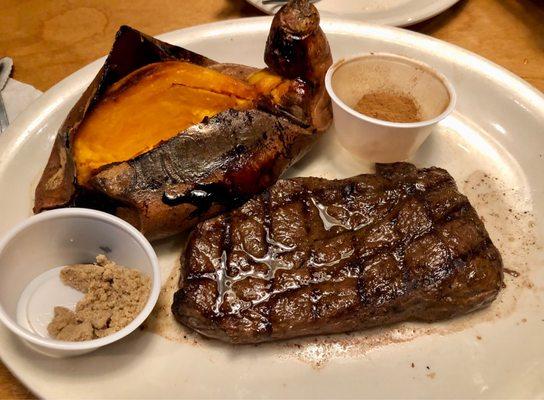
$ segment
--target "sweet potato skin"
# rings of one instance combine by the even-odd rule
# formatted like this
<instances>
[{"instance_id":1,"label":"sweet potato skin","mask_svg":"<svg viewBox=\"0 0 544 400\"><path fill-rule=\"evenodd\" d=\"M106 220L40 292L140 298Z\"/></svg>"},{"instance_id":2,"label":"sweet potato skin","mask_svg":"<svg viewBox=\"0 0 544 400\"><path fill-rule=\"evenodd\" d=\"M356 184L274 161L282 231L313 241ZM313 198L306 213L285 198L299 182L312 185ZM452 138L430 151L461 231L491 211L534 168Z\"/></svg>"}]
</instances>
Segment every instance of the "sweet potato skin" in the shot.
<instances>
[{"instance_id":1,"label":"sweet potato skin","mask_svg":"<svg viewBox=\"0 0 544 400\"><path fill-rule=\"evenodd\" d=\"M274 183L285 170L303 155L315 138L313 133L283 118L258 110L229 110L219 114L203 123L195 125L153 151L141 155L132 160L107 167L94 176L92 183L96 190L124 205L117 209L117 213L153 240L169 236L192 227L197 223L246 200Z\"/></svg>"},{"instance_id":2,"label":"sweet potato skin","mask_svg":"<svg viewBox=\"0 0 544 400\"><path fill-rule=\"evenodd\" d=\"M182 60L203 66L210 66L218 63L212 60L183 48L160 41L142 33L128 26L121 26L116 35L113 46L102 68L78 101L69 113L59 130L47 164L35 191L34 214L45 210L85 204L85 198L89 195L88 190L78 186L76 182L74 161L71 149L74 135L88 111L93 107L108 87L130 73L146 65L161 61Z\"/></svg>"}]
</instances>

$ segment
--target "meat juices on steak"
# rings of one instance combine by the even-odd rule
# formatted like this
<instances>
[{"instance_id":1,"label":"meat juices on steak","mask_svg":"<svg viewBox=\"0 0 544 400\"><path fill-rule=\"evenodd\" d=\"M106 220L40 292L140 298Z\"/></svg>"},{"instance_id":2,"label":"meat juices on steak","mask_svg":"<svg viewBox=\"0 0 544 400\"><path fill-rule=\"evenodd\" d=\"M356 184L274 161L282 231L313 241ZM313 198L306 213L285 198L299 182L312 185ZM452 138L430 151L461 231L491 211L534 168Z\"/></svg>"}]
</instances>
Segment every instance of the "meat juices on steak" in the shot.
<instances>
[{"instance_id":1,"label":"meat juices on steak","mask_svg":"<svg viewBox=\"0 0 544 400\"><path fill-rule=\"evenodd\" d=\"M376 164L376 174L367 174L341 180L302 178L278 181L274 186L237 209L199 224L194 231L187 246L179 291L175 294L172 309L177 320L206 336L234 343L255 343L307 335L345 332L407 320L434 321L467 313L493 302L501 288L503 276L501 257L469 200L458 191L454 180L447 171L435 167L419 169L408 163Z\"/></svg>"}]
</instances>

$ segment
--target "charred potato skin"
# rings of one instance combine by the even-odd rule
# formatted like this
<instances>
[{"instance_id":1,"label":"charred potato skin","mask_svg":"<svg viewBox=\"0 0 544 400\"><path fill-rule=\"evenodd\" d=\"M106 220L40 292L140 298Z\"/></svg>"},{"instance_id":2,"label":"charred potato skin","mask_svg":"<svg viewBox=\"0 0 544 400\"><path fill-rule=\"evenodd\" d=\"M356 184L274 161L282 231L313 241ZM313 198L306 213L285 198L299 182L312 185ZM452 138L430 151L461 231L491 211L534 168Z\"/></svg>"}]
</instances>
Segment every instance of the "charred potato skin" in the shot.
<instances>
[{"instance_id":1,"label":"charred potato skin","mask_svg":"<svg viewBox=\"0 0 544 400\"><path fill-rule=\"evenodd\" d=\"M187 230L199 222L240 204L273 184L286 169L300 158L315 140L316 135L284 118L254 109L244 111L230 110L220 113L204 122L190 127L182 134L166 142L155 151L145 153L131 160L106 167L92 178L93 187L124 205L116 210L117 215L128 221L153 241ZM182 158L174 159L170 154L185 154Z\"/></svg>"},{"instance_id":2,"label":"charred potato skin","mask_svg":"<svg viewBox=\"0 0 544 400\"><path fill-rule=\"evenodd\" d=\"M128 26L121 26L116 35L112 49L106 59L105 63L89 86L69 113L58 132L47 164L35 191L34 213L39 213L46 210L72 206L86 206L91 205L95 208L103 209L108 212L111 207L111 202L97 194L77 185L75 166L71 150L74 134L87 113L96 103L108 87L130 73L146 65L161 61L180 60L186 61L203 66L211 66L218 63L212 60L183 48L160 41L138 31Z\"/></svg>"}]
</instances>

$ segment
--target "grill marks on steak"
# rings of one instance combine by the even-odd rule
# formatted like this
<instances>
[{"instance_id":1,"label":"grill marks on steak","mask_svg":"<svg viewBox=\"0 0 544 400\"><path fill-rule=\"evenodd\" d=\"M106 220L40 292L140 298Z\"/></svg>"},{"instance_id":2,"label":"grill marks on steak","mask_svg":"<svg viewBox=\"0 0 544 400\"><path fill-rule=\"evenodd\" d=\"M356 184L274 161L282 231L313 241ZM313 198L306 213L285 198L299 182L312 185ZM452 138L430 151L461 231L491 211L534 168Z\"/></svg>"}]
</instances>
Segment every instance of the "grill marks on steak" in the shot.
<instances>
[{"instance_id":1,"label":"grill marks on steak","mask_svg":"<svg viewBox=\"0 0 544 400\"><path fill-rule=\"evenodd\" d=\"M436 321L469 312L494 301L502 283L502 262L483 225L467 198L458 192L454 180L445 170L437 168L419 169L408 163L378 164L376 174L334 181L316 178L301 178L279 181L268 190L237 209L198 225L192 235L186 251L180 287L174 298L173 313L180 322L207 336L235 343L254 343L305 335L343 332L406 320Z\"/></svg>"}]
</instances>

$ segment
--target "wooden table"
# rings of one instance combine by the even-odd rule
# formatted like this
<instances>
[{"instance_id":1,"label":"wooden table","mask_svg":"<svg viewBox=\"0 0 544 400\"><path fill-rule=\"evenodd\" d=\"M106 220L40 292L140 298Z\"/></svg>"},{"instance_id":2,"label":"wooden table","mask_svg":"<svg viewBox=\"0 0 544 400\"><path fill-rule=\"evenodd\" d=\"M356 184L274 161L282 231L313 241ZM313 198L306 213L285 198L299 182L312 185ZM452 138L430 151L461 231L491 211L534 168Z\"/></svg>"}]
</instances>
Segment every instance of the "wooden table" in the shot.
<instances>
[{"instance_id":1,"label":"wooden table","mask_svg":"<svg viewBox=\"0 0 544 400\"><path fill-rule=\"evenodd\" d=\"M0 18L0 55L9 55L14 59L15 69L14 78L31 84L41 90L46 90L63 78L109 51L115 31L122 24L127 24L153 35L189 26L215 21L243 17L262 15L259 11L241 0L153 0L3 0ZM458 45L481 55L501 65L520 76L544 92L544 0L462 0L450 10L428 21L415 25L412 29ZM33 396L0 364L0 398L27 398Z\"/></svg>"}]
</instances>

